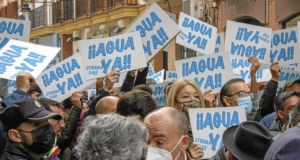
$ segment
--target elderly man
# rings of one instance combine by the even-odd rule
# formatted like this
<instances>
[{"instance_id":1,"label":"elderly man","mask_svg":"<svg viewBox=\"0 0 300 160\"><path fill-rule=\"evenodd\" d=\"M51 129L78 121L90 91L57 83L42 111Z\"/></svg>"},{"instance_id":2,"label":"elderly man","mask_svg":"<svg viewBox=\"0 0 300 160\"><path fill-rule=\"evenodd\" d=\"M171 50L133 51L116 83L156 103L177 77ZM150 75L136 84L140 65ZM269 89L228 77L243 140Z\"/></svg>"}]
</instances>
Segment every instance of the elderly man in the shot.
<instances>
[{"instance_id":1,"label":"elderly man","mask_svg":"<svg viewBox=\"0 0 300 160\"><path fill-rule=\"evenodd\" d=\"M28 160L43 160L42 154L46 153L51 150L55 142L55 133L49 121L51 119L55 119L59 121L62 117L58 114L47 111L38 101L32 98L26 98L25 100L17 102L6 108L0 115L0 120L4 127L5 132L7 132L8 140L4 154L1 158L1 160L13 160L17 159Z\"/></svg>"},{"instance_id":2,"label":"elderly man","mask_svg":"<svg viewBox=\"0 0 300 160\"><path fill-rule=\"evenodd\" d=\"M153 148L157 148L157 150L163 149L168 151L171 156L173 160L194 160L190 156L186 151L189 146L189 137L188 133L189 129L189 122L185 114L171 107L165 107L152 112L145 117L144 123L147 128L149 132L149 147ZM203 155L203 151L196 154ZM148 154L147 158L154 155Z\"/></svg>"},{"instance_id":3,"label":"elderly man","mask_svg":"<svg viewBox=\"0 0 300 160\"><path fill-rule=\"evenodd\" d=\"M105 97L104 97L97 102L96 107L96 113L99 114L107 114L113 112L115 113L117 109L117 105L119 98L114 96L107 96Z\"/></svg>"}]
</instances>

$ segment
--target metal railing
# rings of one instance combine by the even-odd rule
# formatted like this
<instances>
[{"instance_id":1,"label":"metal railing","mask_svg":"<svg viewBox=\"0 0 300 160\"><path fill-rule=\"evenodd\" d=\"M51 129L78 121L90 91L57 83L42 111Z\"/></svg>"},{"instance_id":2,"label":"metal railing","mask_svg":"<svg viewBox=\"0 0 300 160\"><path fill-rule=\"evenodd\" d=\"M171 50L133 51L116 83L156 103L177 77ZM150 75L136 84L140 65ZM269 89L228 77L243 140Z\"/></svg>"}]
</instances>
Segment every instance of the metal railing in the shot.
<instances>
[{"instance_id":1,"label":"metal railing","mask_svg":"<svg viewBox=\"0 0 300 160\"><path fill-rule=\"evenodd\" d=\"M29 16L29 20L31 21L31 27L32 29L35 28L41 27L46 25L45 20L46 20L45 17L47 12L45 12L45 6L47 5L42 5L44 6L41 6L33 10L32 11Z\"/></svg>"},{"instance_id":2,"label":"metal railing","mask_svg":"<svg viewBox=\"0 0 300 160\"><path fill-rule=\"evenodd\" d=\"M64 6L64 11L63 18L64 16L64 21L74 20L74 2L69 0L65 0L64 2L63 0Z\"/></svg>"},{"instance_id":3,"label":"metal railing","mask_svg":"<svg viewBox=\"0 0 300 160\"><path fill-rule=\"evenodd\" d=\"M105 11L104 4L104 0L90 0L90 9L91 15Z\"/></svg>"},{"instance_id":4,"label":"metal railing","mask_svg":"<svg viewBox=\"0 0 300 160\"><path fill-rule=\"evenodd\" d=\"M52 5L52 24L54 25L60 23L62 23L64 19L62 11L62 1L57 1L59 2L54 2Z\"/></svg>"},{"instance_id":5,"label":"metal railing","mask_svg":"<svg viewBox=\"0 0 300 160\"><path fill-rule=\"evenodd\" d=\"M76 0L76 18L79 18L83 16L87 16L89 15L88 12L88 7L87 9L88 5L88 1L86 0Z\"/></svg>"}]
</instances>

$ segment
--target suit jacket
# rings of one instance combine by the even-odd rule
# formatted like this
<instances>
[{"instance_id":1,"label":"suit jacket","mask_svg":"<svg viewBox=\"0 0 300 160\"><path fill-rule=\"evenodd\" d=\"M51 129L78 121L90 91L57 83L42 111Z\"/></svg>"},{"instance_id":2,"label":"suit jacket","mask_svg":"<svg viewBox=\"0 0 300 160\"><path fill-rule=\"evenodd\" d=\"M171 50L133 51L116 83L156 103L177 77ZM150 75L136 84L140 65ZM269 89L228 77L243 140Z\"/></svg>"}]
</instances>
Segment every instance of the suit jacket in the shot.
<instances>
[{"instance_id":1,"label":"suit jacket","mask_svg":"<svg viewBox=\"0 0 300 160\"><path fill-rule=\"evenodd\" d=\"M299 125L289 129L279 136L277 140L276 139L270 147L264 159L265 160L294 160L299 159L300 155L299 149L300 147L300 135L299 137L300 129L300 125Z\"/></svg>"}]
</instances>

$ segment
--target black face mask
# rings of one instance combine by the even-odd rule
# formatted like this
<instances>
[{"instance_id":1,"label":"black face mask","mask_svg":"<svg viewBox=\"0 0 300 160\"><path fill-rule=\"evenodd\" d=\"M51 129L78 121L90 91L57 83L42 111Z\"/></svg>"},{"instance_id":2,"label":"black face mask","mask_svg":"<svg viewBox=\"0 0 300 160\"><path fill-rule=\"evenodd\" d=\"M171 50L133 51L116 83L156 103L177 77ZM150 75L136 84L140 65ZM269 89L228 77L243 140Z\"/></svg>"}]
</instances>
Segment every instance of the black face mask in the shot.
<instances>
[{"instance_id":1,"label":"black face mask","mask_svg":"<svg viewBox=\"0 0 300 160\"><path fill-rule=\"evenodd\" d=\"M46 153L52 149L55 142L55 133L51 125L49 124L48 124L41 127L26 133L31 133L32 137L33 143L30 145L23 143L22 144L24 147L32 151L33 152L40 154L42 154ZM26 132L27 131L18 130L22 132Z\"/></svg>"}]
</instances>

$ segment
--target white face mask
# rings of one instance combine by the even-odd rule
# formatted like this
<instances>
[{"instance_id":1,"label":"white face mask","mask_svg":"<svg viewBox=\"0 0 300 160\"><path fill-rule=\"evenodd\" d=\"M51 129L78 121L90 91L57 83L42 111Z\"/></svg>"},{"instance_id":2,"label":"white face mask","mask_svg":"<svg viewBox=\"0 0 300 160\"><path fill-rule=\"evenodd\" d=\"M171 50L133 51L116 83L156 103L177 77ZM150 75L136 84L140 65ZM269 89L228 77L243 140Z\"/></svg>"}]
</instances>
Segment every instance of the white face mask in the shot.
<instances>
[{"instance_id":1,"label":"white face mask","mask_svg":"<svg viewBox=\"0 0 300 160\"><path fill-rule=\"evenodd\" d=\"M164 149L151 147L148 147L147 158L147 160L172 160L172 156L170 152Z\"/></svg>"}]
</instances>

